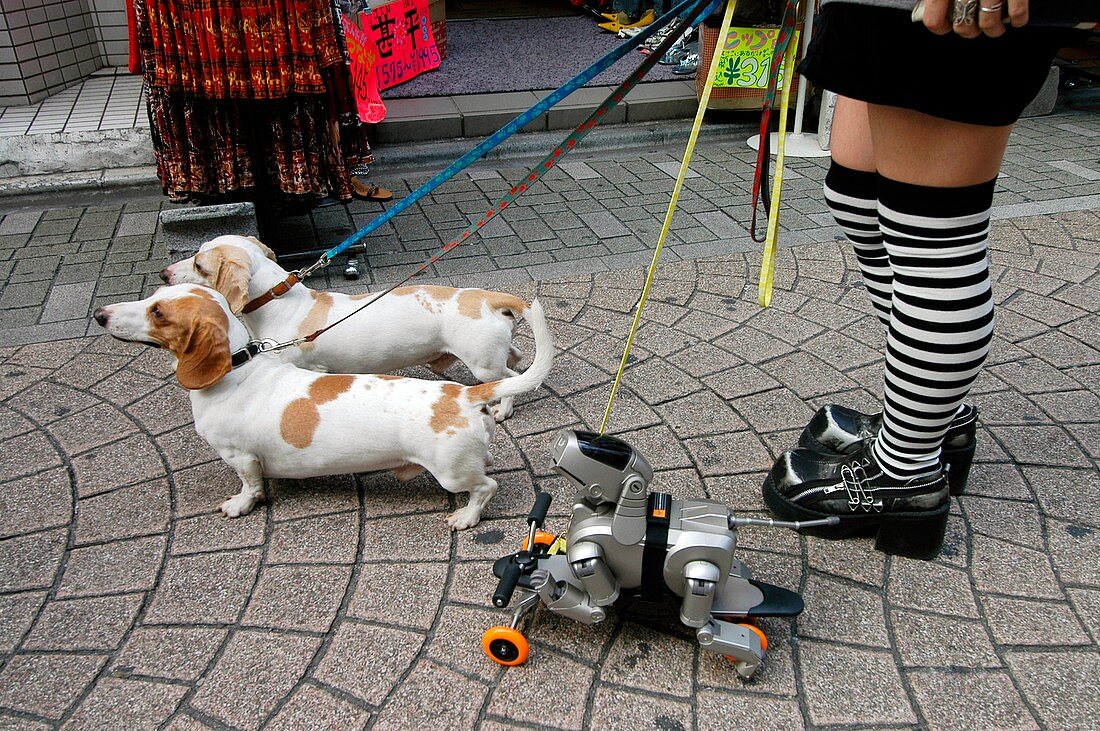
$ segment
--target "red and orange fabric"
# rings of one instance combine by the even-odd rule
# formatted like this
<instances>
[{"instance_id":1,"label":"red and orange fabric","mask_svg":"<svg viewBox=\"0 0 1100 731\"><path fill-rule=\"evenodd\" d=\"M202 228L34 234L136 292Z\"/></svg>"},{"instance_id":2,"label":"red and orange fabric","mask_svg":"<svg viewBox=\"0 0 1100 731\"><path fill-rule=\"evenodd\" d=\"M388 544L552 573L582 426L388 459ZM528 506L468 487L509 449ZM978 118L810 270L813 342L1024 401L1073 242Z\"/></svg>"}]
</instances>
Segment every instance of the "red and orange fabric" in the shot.
<instances>
[{"instance_id":1,"label":"red and orange fabric","mask_svg":"<svg viewBox=\"0 0 1100 731\"><path fill-rule=\"evenodd\" d=\"M187 92L207 98L264 99L284 98L291 94L319 94L325 91L322 69L344 61L337 42L331 7L327 3L314 0L146 0L148 41L145 59L150 84L166 90Z\"/></svg>"}]
</instances>

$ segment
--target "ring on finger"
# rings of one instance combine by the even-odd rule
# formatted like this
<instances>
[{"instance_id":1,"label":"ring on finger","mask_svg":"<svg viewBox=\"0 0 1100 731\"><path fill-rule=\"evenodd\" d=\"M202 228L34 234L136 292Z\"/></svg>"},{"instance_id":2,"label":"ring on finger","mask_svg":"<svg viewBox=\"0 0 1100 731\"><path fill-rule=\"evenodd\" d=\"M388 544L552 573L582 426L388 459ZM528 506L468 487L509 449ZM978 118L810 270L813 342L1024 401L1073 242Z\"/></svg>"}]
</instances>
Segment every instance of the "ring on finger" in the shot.
<instances>
[{"instance_id":1,"label":"ring on finger","mask_svg":"<svg viewBox=\"0 0 1100 731\"><path fill-rule=\"evenodd\" d=\"M978 11L984 13L995 13L999 11L1003 8L1004 2L999 2L995 4L987 7L983 6L979 6Z\"/></svg>"},{"instance_id":2,"label":"ring on finger","mask_svg":"<svg viewBox=\"0 0 1100 731\"><path fill-rule=\"evenodd\" d=\"M977 0L954 0L953 4L952 23L956 25L970 25L974 24L975 18L979 5Z\"/></svg>"}]
</instances>

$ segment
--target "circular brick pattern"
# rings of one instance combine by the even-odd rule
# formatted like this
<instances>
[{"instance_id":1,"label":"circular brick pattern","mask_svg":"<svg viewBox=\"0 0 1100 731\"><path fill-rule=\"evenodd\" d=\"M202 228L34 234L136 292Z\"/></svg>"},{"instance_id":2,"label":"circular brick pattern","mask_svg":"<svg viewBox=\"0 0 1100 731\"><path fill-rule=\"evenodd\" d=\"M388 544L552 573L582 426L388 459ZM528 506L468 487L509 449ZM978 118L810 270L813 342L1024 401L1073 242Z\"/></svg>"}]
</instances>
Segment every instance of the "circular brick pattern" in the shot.
<instances>
[{"instance_id":1,"label":"circular brick pattern","mask_svg":"<svg viewBox=\"0 0 1100 731\"><path fill-rule=\"evenodd\" d=\"M0 490L0 711L4 724L267 728L547 727L709 728L730 723L777 728L842 724L962 728L1053 727L1100 713L1073 678L1096 677L1100 600L1100 511L1096 508L1100 369L1097 327L1100 214L1088 212L998 223L993 257L1000 322L991 358L972 398L982 409L978 456L967 493L954 502L945 550L937 561L919 562L878 555L866 539L834 543L763 529L742 529L739 556L761 579L804 592L808 609L797 621L764 620L772 649L759 676L742 683L724 659L700 652L687 630L612 616L601 626L586 627L539 612L529 627L532 658L521 668L502 670L480 653L480 633L507 618L489 604L492 560L516 547L535 490L554 493L550 528L562 528L570 494L549 469L549 440L560 427L597 427L643 275L638 269L515 286L516 293L541 298L561 351L546 388L518 401L515 413L493 440L500 489L477 528L452 535L444 521L456 503L427 476L404 485L383 473L269 483L266 503L233 522L215 513L219 500L237 489L236 477L193 432L185 393L172 382L170 356L98 336L0 350L0 451L7 469ZM796 248L780 257L774 306L762 311L753 304L758 257L752 254L667 264L658 277L610 428L642 451L657 470L653 488L720 500L747 514L761 514L760 477L820 404L833 401L874 408L883 333L869 312L850 250L831 242Z\"/></svg>"}]
</instances>

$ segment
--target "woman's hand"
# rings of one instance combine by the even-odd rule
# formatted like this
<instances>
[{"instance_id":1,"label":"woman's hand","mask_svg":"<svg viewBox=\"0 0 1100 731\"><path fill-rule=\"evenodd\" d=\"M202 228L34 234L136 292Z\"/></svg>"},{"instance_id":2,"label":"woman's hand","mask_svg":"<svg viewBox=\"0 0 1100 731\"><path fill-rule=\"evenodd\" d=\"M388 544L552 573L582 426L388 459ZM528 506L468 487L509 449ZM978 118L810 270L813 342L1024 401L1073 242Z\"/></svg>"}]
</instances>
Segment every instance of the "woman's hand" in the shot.
<instances>
[{"instance_id":1,"label":"woman's hand","mask_svg":"<svg viewBox=\"0 0 1100 731\"><path fill-rule=\"evenodd\" d=\"M1006 29L1006 22L1013 27L1022 27L1028 23L1028 0L925 0L923 22L930 31L939 35L944 35L952 31L964 38L974 38L983 33L990 37L1002 36Z\"/></svg>"}]
</instances>

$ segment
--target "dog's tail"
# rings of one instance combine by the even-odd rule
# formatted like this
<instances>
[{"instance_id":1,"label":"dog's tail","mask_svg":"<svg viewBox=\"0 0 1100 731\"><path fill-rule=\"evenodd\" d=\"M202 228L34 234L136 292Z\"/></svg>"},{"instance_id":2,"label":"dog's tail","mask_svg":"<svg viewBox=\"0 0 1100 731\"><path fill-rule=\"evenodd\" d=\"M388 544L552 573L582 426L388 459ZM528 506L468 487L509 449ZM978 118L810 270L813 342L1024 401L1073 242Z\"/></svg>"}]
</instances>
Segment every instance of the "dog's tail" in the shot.
<instances>
[{"instance_id":1,"label":"dog's tail","mask_svg":"<svg viewBox=\"0 0 1100 731\"><path fill-rule=\"evenodd\" d=\"M535 342L535 356L529 367L519 375L466 388L466 395L470 402L476 404L490 403L505 397L515 396L537 389L549 373L554 357L554 343L541 305L536 298L531 303L524 314L524 319L530 324Z\"/></svg>"}]
</instances>

